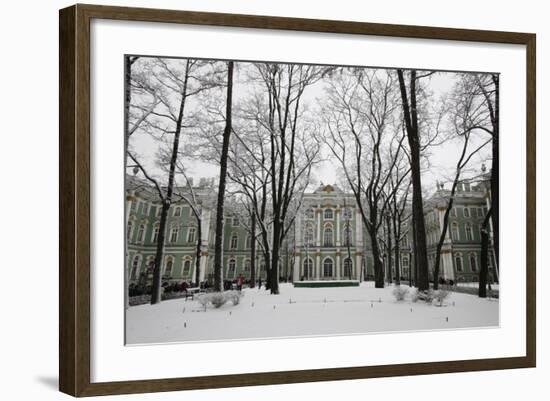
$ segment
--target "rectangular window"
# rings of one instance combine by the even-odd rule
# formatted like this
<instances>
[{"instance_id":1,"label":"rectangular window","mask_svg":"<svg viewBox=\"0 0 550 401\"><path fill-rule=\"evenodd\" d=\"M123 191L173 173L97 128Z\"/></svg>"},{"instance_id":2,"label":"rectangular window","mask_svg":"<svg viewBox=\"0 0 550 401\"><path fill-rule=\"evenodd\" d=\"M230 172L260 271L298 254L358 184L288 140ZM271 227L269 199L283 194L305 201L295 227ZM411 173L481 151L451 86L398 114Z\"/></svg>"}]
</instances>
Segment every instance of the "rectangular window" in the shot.
<instances>
[{"instance_id":1,"label":"rectangular window","mask_svg":"<svg viewBox=\"0 0 550 401\"><path fill-rule=\"evenodd\" d=\"M230 247L232 249L237 249L238 245L238 237L235 235L234 234L231 238Z\"/></svg>"},{"instance_id":2,"label":"rectangular window","mask_svg":"<svg viewBox=\"0 0 550 401\"><path fill-rule=\"evenodd\" d=\"M470 216L470 211L468 207L464 207L464 216L465 218L469 218Z\"/></svg>"},{"instance_id":3,"label":"rectangular window","mask_svg":"<svg viewBox=\"0 0 550 401\"><path fill-rule=\"evenodd\" d=\"M174 243L177 242L179 229L178 228L174 228L171 230L170 241L170 242Z\"/></svg>"}]
</instances>

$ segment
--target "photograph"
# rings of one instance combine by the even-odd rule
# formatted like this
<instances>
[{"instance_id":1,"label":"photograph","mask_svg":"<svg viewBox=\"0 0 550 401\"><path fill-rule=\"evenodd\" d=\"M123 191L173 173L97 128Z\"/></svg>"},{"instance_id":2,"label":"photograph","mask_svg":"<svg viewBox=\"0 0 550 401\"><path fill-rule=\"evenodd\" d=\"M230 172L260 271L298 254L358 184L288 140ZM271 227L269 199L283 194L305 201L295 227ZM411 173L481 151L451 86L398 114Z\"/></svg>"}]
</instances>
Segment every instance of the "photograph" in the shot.
<instances>
[{"instance_id":1,"label":"photograph","mask_svg":"<svg viewBox=\"0 0 550 401\"><path fill-rule=\"evenodd\" d=\"M404 60L403 67L306 64L277 60L263 61L187 58L153 55L128 54L124 56L124 133L125 148L124 165L112 175L124 174L124 217L112 224L125 224L125 258L116 269L124 277L125 345L245 340L492 328L500 327L499 272L499 72L418 70Z\"/></svg>"}]
</instances>

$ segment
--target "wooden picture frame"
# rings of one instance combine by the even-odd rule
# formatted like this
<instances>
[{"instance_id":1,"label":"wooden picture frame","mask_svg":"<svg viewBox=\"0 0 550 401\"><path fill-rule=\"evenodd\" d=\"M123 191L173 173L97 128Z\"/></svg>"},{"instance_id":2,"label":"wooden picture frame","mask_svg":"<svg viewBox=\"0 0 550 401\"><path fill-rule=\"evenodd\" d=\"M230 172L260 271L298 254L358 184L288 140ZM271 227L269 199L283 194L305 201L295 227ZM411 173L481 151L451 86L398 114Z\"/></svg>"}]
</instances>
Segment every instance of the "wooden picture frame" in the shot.
<instances>
[{"instance_id":1,"label":"wooden picture frame","mask_svg":"<svg viewBox=\"0 0 550 401\"><path fill-rule=\"evenodd\" d=\"M259 385L356 379L397 376L534 367L536 362L536 159L536 88L535 84L536 64L535 54L536 38L535 34L337 21L229 14L86 5L79 4L60 10L59 21L60 32L59 105L60 140L59 211L60 234L59 239L60 274L59 289L59 387L62 392L75 396L87 396ZM514 357L389 365L235 374L226 375L92 383L90 379L91 346L90 323L90 219L91 213L90 174L90 21L100 19L267 29L398 37L407 38L483 42L522 45L526 47L526 98L527 102L526 137L527 160L526 227L526 356Z\"/></svg>"}]
</instances>

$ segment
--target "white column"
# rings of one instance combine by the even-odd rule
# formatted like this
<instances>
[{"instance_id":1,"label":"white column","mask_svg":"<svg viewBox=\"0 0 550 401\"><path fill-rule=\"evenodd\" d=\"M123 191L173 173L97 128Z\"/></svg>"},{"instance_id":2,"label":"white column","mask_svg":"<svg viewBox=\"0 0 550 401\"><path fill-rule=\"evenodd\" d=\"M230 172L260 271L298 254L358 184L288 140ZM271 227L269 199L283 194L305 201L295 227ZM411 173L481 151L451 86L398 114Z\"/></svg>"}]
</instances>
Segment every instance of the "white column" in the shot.
<instances>
[{"instance_id":1,"label":"white column","mask_svg":"<svg viewBox=\"0 0 550 401\"><path fill-rule=\"evenodd\" d=\"M319 247L321 246L321 210L320 205L319 205L316 212L317 212L317 231L316 246Z\"/></svg>"},{"instance_id":2,"label":"white column","mask_svg":"<svg viewBox=\"0 0 550 401\"><path fill-rule=\"evenodd\" d=\"M321 254L317 253L316 258L315 272L316 280L319 280L320 278L320 272L321 268L320 263L320 255Z\"/></svg>"},{"instance_id":3,"label":"white column","mask_svg":"<svg viewBox=\"0 0 550 401\"><path fill-rule=\"evenodd\" d=\"M361 254L357 253L356 255L355 266L355 272L356 280L360 281L361 263Z\"/></svg>"},{"instance_id":4,"label":"white column","mask_svg":"<svg viewBox=\"0 0 550 401\"><path fill-rule=\"evenodd\" d=\"M199 281L201 282L205 280L206 275L206 271L208 264L208 254L203 252L201 256L200 267L200 272Z\"/></svg>"},{"instance_id":5,"label":"white column","mask_svg":"<svg viewBox=\"0 0 550 401\"><path fill-rule=\"evenodd\" d=\"M447 251L442 253L442 256L441 261L443 265L443 278L447 280L455 280L453 264L452 255L451 251Z\"/></svg>"},{"instance_id":6,"label":"white column","mask_svg":"<svg viewBox=\"0 0 550 401\"><path fill-rule=\"evenodd\" d=\"M300 254L297 254L295 257L294 266L293 277L293 281L295 282L300 280L300 275L301 259Z\"/></svg>"},{"instance_id":7,"label":"white column","mask_svg":"<svg viewBox=\"0 0 550 401\"><path fill-rule=\"evenodd\" d=\"M336 255L336 267L335 265L336 271L336 279L338 279L339 280L341 275L340 272L340 255L338 252Z\"/></svg>"},{"instance_id":8,"label":"white column","mask_svg":"<svg viewBox=\"0 0 550 401\"><path fill-rule=\"evenodd\" d=\"M340 214L341 208L340 210L339 208L335 210L336 216L336 247L339 247L340 245Z\"/></svg>"}]
</instances>

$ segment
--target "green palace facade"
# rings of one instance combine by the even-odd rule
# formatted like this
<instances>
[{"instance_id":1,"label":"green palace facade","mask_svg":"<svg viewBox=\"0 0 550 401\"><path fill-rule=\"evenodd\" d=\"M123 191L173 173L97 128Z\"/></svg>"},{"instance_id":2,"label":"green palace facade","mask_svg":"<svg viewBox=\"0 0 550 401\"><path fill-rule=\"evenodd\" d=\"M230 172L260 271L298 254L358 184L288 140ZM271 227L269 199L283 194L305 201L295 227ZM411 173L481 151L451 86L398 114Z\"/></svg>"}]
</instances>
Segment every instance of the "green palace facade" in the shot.
<instances>
[{"instance_id":1,"label":"green palace facade","mask_svg":"<svg viewBox=\"0 0 550 401\"><path fill-rule=\"evenodd\" d=\"M279 275L282 279L294 281L315 280L368 280L374 276L370 239L363 227L360 211L352 194L346 193L335 185L321 185L314 191L304 194L303 201L294 225L282 247ZM197 245L200 240L200 274L198 281L212 280L215 221L215 183L211 180L202 180L193 189L196 204L200 210L201 218L199 222L188 203L182 199L173 203L169 210L162 267L163 282L197 282L195 267L197 256ZM442 251L440 274L444 279L462 282L477 282L480 265L480 228L490 200L485 182L460 184L456 194ZM150 279L155 255L160 219L160 204L149 185L129 176L126 193L127 231L127 264L129 284ZM228 204L224 218L223 280L234 280L242 274L246 280L251 276L251 237L248 223ZM441 230L444 212L450 192L438 183L437 190L424 204L430 274L432 278L437 243ZM407 234L401 243L399 270L401 279L407 280L414 276L414 255L412 251L412 233ZM256 248L256 276L265 280L265 265L259 244ZM497 281L494 254L490 252L490 280ZM396 276L392 251L392 278ZM389 260L384 253L384 265Z\"/></svg>"}]
</instances>

